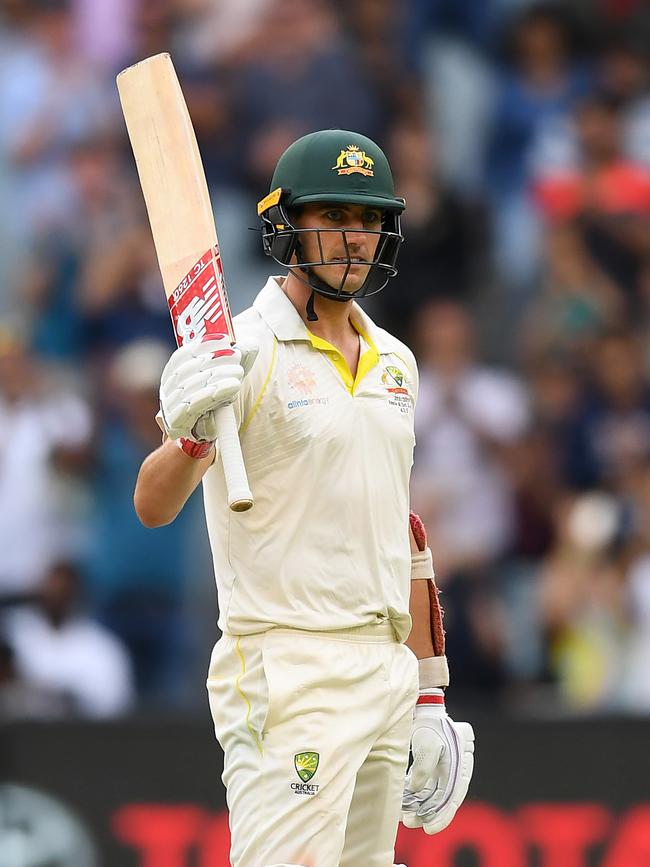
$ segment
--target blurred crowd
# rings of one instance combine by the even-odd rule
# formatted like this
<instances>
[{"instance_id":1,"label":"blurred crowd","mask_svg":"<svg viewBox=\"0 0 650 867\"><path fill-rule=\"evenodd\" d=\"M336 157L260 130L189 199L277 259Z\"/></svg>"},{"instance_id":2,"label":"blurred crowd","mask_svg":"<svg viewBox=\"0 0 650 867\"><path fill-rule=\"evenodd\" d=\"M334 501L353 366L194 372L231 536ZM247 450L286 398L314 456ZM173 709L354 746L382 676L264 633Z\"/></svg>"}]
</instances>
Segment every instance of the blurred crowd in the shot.
<instances>
[{"instance_id":1,"label":"blurred crowd","mask_svg":"<svg viewBox=\"0 0 650 867\"><path fill-rule=\"evenodd\" d=\"M195 123L217 218L232 306L237 313L249 304L274 266L262 256L255 211L280 152L299 135L325 126L358 130L384 145L393 167L397 192L407 198L398 276L366 306L374 318L413 347L422 370L412 502L427 526L444 607L454 695L532 715L650 711L650 12L642 0L188 0L0 0L0 718L116 715L139 709L192 709L204 701L201 686L216 616L215 592L199 493L172 525L151 532L139 524L131 504L139 462L161 441L155 416L159 375L172 347L168 313L114 84L119 69L158 51L171 51Z\"/></svg>"}]
</instances>

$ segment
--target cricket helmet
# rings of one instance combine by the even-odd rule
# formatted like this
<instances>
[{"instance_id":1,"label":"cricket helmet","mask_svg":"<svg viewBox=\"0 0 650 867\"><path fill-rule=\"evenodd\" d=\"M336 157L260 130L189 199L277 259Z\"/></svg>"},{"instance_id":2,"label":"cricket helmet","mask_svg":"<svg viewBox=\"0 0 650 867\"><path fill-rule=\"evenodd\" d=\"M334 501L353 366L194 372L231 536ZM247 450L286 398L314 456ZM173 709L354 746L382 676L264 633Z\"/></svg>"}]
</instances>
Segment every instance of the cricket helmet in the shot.
<instances>
[{"instance_id":1,"label":"cricket helmet","mask_svg":"<svg viewBox=\"0 0 650 867\"><path fill-rule=\"evenodd\" d=\"M397 271L395 264L402 239L400 217L406 202L395 195L392 175L386 156L374 141L355 132L332 129L308 134L294 142L280 157L271 182L271 192L258 203L258 214L261 220L263 248L266 254L290 269L320 295L339 301L368 296L380 291ZM342 291L350 268L355 261L350 256L347 236L355 234L353 230L296 227L293 222L296 209L303 205L316 202L358 204L380 209L382 213L381 229L363 233L380 235L373 260L361 263L370 266L365 282L353 293ZM342 236L348 260L345 274L337 286L331 285L312 271L315 266L342 265L340 260L334 263L324 261L320 235L325 232L336 232ZM300 237L307 232L317 233L321 259L314 261L305 261Z\"/></svg>"}]
</instances>

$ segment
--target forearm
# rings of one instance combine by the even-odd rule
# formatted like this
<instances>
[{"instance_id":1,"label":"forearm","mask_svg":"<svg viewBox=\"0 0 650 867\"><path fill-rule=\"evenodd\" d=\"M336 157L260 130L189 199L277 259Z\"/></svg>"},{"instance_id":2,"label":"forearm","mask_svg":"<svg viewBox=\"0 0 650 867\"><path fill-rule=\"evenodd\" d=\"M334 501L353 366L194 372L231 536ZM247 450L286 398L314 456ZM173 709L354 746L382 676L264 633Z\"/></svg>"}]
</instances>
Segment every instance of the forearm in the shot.
<instances>
[{"instance_id":1,"label":"forearm","mask_svg":"<svg viewBox=\"0 0 650 867\"><path fill-rule=\"evenodd\" d=\"M409 519L409 525L411 556L411 580L410 613L412 621L412 629L407 644L419 660L421 689L443 688L449 684L449 675L445 651L445 638L438 592L435 582L431 553L428 547L425 528L418 516L411 512Z\"/></svg>"},{"instance_id":2,"label":"forearm","mask_svg":"<svg viewBox=\"0 0 650 867\"><path fill-rule=\"evenodd\" d=\"M422 659L434 656L434 650L431 626L429 593L426 581L422 580L411 581L410 612L412 623L411 632L406 642L407 646L411 649L418 659Z\"/></svg>"},{"instance_id":3,"label":"forearm","mask_svg":"<svg viewBox=\"0 0 650 867\"><path fill-rule=\"evenodd\" d=\"M156 527L171 523L181 511L186 501L198 485L214 458L214 450L211 450L207 457L200 459L191 458L181 450L173 440L167 440L162 446L148 456L142 464L136 483L134 495L134 504L136 513L143 524L148 527Z\"/></svg>"}]
</instances>

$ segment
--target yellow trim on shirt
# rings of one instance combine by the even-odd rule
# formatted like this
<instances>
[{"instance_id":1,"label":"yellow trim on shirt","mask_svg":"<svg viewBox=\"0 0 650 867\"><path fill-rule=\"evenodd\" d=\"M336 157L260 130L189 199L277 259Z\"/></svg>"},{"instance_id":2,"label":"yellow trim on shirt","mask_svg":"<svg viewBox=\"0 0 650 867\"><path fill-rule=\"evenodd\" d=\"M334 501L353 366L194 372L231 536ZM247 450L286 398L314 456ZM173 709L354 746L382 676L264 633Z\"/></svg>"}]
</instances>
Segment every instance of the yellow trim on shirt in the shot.
<instances>
[{"instance_id":1,"label":"yellow trim on shirt","mask_svg":"<svg viewBox=\"0 0 650 867\"><path fill-rule=\"evenodd\" d=\"M376 346L369 335L356 323L350 320L353 327L361 336L368 347L361 356L357 366L356 377L353 377L347 361L339 349L307 329L311 343L314 348L328 353L332 364L338 372L348 392L353 395L363 379L374 366L379 363L380 355Z\"/></svg>"},{"instance_id":2,"label":"yellow trim on shirt","mask_svg":"<svg viewBox=\"0 0 650 867\"><path fill-rule=\"evenodd\" d=\"M274 367L277 351L277 338L274 337L274 340L272 356L269 368L265 379L259 394L247 417L243 421L239 431L240 435L244 433L258 409L268 385Z\"/></svg>"},{"instance_id":3,"label":"yellow trim on shirt","mask_svg":"<svg viewBox=\"0 0 650 867\"><path fill-rule=\"evenodd\" d=\"M249 700L240 685L241 678L245 675L246 671L245 659L240 646L241 636L237 636L235 648L236 652L241 664L242 669L235 682L235 689L246 704L246 725L261 755L263 756L263 747L256 733L249 720L251 712L251 705Z\"/></svg>"}]
</instances>

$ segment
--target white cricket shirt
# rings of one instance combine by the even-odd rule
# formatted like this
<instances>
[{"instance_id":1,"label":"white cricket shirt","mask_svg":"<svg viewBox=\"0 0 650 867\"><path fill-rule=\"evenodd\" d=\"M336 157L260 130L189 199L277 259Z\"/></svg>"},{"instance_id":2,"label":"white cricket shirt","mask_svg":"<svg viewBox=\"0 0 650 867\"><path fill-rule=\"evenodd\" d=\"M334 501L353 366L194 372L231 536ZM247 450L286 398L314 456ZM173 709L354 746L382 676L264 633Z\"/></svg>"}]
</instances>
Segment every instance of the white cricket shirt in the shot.
<instances>
[{"instance_id":1,"label":"white cricket shirt","mask_svg":"<svg viewBox=\"0 0 650 867\"><path fill-rule=\"evenodd\" d=\"M414 407L417 394L417 367L410 349L373 323L355 303L351 319L362 340L357 376L353 378L343 357L333 346L311 333L275 278L270 278L250 308L234 318L237 337L252 336L261 348L235 408L254 507L245 513L228 510L223 469L218 459L203 479L206 515L218 588L221 630L234 634L261 632L276 625L311 630L341 629L390 619L401 641L409 634L410 550L408 533L409 481L414 445Z\"/></svg>"}]
</instances>

